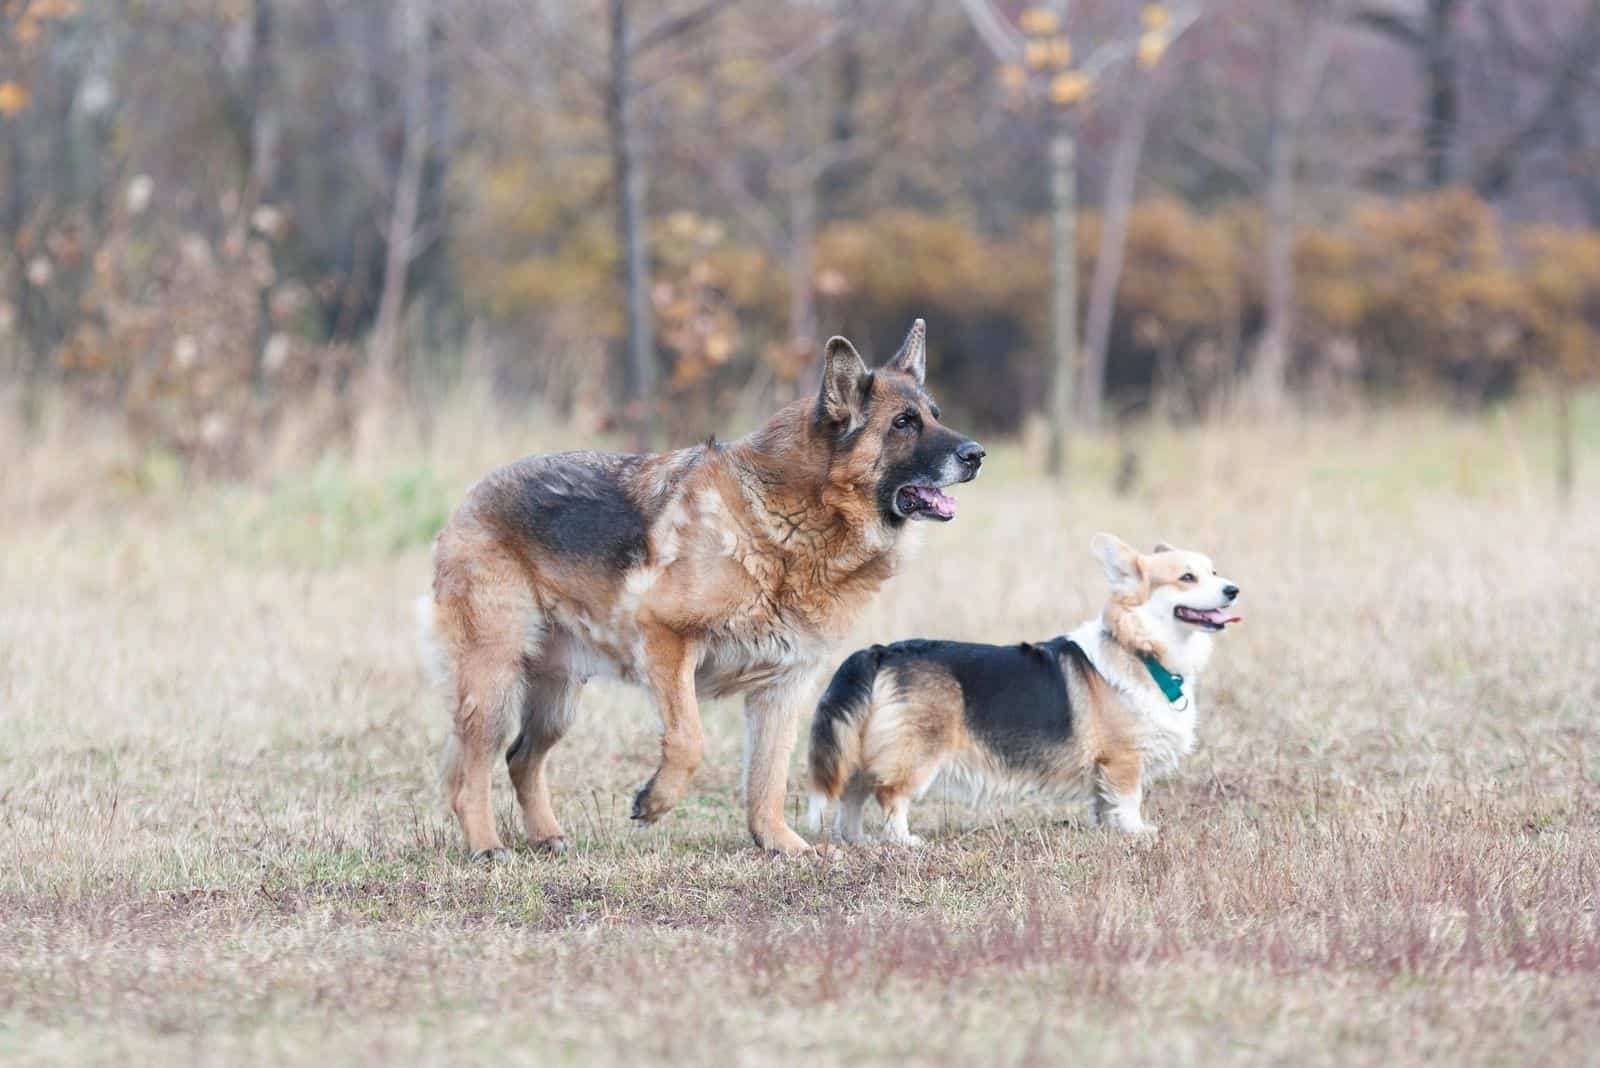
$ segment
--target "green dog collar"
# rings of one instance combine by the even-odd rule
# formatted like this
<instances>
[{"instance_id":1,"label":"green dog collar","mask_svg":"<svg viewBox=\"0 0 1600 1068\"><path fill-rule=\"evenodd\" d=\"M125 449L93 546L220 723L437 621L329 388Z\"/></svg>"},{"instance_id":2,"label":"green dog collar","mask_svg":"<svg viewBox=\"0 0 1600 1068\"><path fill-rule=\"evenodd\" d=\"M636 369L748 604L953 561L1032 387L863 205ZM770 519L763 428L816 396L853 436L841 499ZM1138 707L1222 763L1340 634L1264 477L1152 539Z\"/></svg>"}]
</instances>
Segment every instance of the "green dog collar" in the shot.
<instances>
[{"instance_id":1,"label":"green dog collar","mask_svg":"<svg viewBox=\"0 0 1600 1068\"><path fill-rule=\"evenodd\" d=\"M1183 677L1170 672L1153 656L1144 656L1143 662L1151 676L1169 702L1175 704L1183 699Z\"/></svg>"}]
</instances>

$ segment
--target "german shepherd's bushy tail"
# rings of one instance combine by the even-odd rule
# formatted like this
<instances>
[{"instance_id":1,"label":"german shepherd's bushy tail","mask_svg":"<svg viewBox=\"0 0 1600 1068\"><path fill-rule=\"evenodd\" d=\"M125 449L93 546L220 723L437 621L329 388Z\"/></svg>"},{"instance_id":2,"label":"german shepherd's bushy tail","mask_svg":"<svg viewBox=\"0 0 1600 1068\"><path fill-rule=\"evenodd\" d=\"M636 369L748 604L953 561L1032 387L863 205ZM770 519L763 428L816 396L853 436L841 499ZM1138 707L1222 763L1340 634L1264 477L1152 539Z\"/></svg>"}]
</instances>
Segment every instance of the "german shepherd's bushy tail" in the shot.
<instances>
[{"instance_id":1,"label":"german shepherd's bushy tail","mask_svg":"<svg viewBox=\"0 0 1600 1068\"><path fill-rule=\"evenodd\" d=\"M820 830L822 818L830 802L837 800L862 761L863 731L873 699L875 685L885 647L874 646L854 653L839 667L821 698L812 724L809 756L810 792L808 823L813 831Z\"/></svg>"}]
</instances>

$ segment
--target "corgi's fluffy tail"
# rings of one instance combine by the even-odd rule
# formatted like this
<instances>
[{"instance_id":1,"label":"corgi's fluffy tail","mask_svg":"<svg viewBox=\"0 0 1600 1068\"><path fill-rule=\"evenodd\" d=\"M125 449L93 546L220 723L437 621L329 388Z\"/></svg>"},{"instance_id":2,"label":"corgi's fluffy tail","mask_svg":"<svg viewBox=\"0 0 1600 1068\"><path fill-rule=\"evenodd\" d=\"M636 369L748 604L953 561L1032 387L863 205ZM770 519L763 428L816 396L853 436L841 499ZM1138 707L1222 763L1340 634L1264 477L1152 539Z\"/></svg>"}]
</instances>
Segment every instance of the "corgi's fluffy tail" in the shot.
<instances>
[{"instance_id":1,"label":"corgi's fluffy tail","mask_svg":"<svg viewBox=\"0 0 1600 1068\"><path fill-rule=\"evenodd\" d=\"M882 648L876 646L853 653L838 669L820 700L812 725L809 758L810 793L806 823L813 832L819 831L829 804L838 798L861 763L864 726L872 704L874 687L881 663Z\"/></svg>"}]
</instances>

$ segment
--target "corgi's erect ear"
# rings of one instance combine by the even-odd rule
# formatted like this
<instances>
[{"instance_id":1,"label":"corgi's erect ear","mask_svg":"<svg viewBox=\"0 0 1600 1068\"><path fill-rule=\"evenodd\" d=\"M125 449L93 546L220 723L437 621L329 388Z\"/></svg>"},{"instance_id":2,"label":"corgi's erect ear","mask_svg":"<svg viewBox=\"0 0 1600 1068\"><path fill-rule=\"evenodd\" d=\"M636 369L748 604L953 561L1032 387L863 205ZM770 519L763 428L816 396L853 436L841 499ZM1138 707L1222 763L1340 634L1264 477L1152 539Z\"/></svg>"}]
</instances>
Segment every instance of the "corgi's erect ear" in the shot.
<instances>
[{"instance_id":1,"label":"corgi's erect ear","mask_svg":"<svg viewBox=\"0 0 1600 1068\"><path fill-rule=\"evenodd\" d=\"M1175 547L1164 541L1160 541L1151 550L1152 554L1166 552L1175 551Z\"/></svg>"},{"instance_id":2,"label":"corgi's erect ear","mask_svg":"<svg viewBox=\"0 0 1600 1068\"><path fill-rule=\"evenodd\" d=\"M1144 581L1139 552L1112 534L1100 533L1092 537L1090 547L1093 555L1100 564L1114 593L1125 595L1136 594Z\"/></svg>"},{"instance_id":3,"label":"corgi's erect ear","mask_svg":"<svg viewBox=\"0 0 1600 1068\"><path fill-rule=\"evenodd\" d=\"M919 384L925 383L926 365L926 325L924 319L918 318L914 322L896 355L885 366L909 375Z\"/></svg>"}]
</instances>

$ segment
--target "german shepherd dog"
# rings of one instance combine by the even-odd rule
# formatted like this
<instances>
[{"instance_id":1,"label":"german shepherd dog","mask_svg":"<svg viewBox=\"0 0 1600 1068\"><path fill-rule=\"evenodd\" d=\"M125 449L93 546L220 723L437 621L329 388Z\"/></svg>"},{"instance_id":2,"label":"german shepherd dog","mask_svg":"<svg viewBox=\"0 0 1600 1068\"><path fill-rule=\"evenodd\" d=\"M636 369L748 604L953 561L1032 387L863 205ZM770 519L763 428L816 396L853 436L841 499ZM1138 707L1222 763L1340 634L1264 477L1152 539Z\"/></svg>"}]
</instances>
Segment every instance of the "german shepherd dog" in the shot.
<instances>
[{"instance_id":1,"label":"german shepherd dog","mask_svg":"<svg viewBox=\"0 0 1600 1068\"><path fill-rule=\"evenodd\" d=\"M840 800L834 836L848 842L862 840L863 805L874 796L885 812L885 839L904 846L920 844L907 825L909 803L931 785L945 786L979 800L996 793L1040 790L1090 802L1093 819L1126 833L1154 833L1140 815L1144 782L1173 770L1195 745L1198 676L1212 654L1211 634L1238 620L1229 610L1241 590L1216 572L1209 557L1160 545L1145 556L1111 535L1099 534L1090 543L1113 588L1102 614L1066 635L1041 643L1004 646L921 640L863 649L847 659L835 674L815 713L810 748L811 824L818 829L829 804Z\"/></svg>"},{"instance_id":2,"label":"german shepherd dog","mask_svg":"<svg viewBox=\"0 0 1600 1068\"><path fill-rule=\"evenodd\" d=\"M798 718L811 701L829 650L901 561L911 520L954 518L955 504L943 488L976 478L985 453L978 443L939 424L940 410L925 388L925 325L917 319L897 355L874 373L842 336L829 340L817 398L793 403L748 437L660 454L628 455L576 452L524 458L487 475L475 486L437 539L432 602L421 605L448 687L454 727L441 768L444 786L473 860L508 860L491 813L489 771L493 756L503 752L532 845L563 852L567 842L551 808L546 757L573 722L580 689L594 675L619 678L648 689L662 721L660 764L633 801L632 818L653 824L681 801L703 753L698 697L746 693L745 784L749 831L760 847L786 855L810 849L783 819L786 776Z\"/></svg>"}]
</instances>

